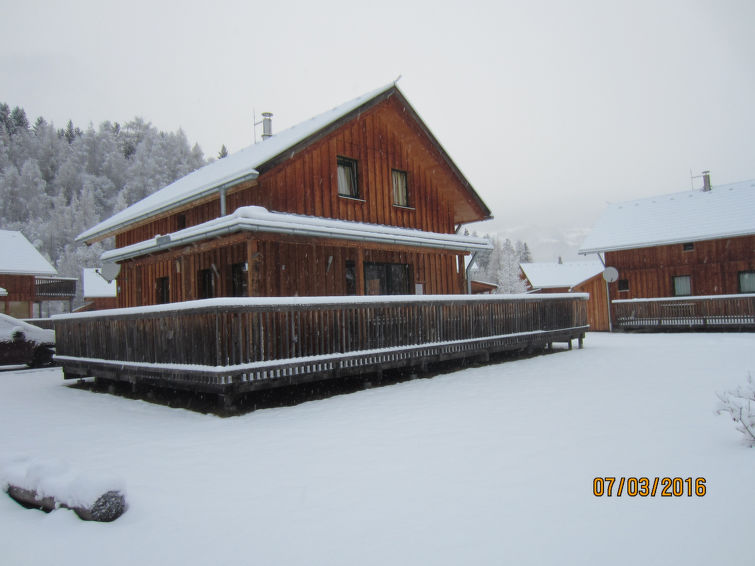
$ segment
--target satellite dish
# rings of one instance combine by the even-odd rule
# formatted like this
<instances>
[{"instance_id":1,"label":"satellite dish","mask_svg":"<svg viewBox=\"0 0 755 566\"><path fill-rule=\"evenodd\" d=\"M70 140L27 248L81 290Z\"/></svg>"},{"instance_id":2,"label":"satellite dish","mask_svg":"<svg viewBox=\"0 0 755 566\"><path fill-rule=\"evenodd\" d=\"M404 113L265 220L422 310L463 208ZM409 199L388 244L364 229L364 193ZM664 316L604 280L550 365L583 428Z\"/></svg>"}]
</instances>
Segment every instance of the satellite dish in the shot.
<instances>
[{"instance_id":1,"label":"satellite dish","mask_svg":"<svg viewBox=\"0 0 755 566\"><path fill-rule=\"evenodd\" d=\"M105 262L99 272L99 274L109 283L113 281L117 277L120 272L121 267L119 264L111 262Z\"/></svg>"},{"instance_id":2,"label":"satellite dish","mask_svg":"<svg viewBox=\"0 0 755 566\"><path fill-rule=\"evenodd\" d=\"M610 266L605 268L603 275L604 280L609 283L612 283L618 280L619 275L618 270L614 267L610 267Z\"/></svg>"}]
</instances>

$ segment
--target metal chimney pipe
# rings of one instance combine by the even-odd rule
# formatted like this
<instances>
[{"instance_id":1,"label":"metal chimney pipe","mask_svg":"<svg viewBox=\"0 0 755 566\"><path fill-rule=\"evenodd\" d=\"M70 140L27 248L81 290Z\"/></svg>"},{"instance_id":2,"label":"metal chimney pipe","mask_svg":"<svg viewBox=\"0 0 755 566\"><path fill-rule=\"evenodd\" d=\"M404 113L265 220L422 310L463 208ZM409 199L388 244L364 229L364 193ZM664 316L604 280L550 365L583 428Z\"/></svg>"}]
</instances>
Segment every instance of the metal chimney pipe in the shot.
<instances>
[{"instance_id":1,"label":"metal chimney pipe","mask_svg":"<svg viewBox=\"0 0 755 566\"><path fill-rule=\"evenodd\" d=\"M711 191L710 171L707 171L707 170L702 172L703 182L703 189L702 189L704 192Z\"/></svg>"},{"instance_id":2,"label":"metal chimney pipe","mask_svg":"<svg viewBox=\"0 0 755 566\"><path fill-rule=\"evenodd\" d=\"M263 112L262 114L263 118L262 123L263 127L263 131L262 136L263 141L271 137L272 137L272 119L273 113L269 112Z\"/></svg>"}]
</instances>

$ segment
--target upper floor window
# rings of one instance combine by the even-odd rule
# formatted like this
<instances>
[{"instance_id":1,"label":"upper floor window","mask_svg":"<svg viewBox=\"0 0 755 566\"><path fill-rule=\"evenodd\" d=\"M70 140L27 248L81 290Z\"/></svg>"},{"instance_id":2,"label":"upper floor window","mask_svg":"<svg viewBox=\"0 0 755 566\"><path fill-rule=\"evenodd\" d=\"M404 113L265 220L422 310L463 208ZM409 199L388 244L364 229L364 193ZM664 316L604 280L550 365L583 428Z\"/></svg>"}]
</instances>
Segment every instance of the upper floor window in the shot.
<instances>
[{"instance_id":1,"label":"upper floor window","mask_svg":"<svg viewBox=\"0 0 755 566\"><path fill-rule=\"evenodd\" d=\"M354 198L359 198L357 167L357 160L339 156L337 158L337 173L338 195Z\"/></svg>"},{"instance_id":2,"label":"upper floor window","mask_svg":"<svg viewBox=\"0 0 755 566\"><path fill-rule=\"evenodd\" d=\"M394 205L406 207L409 207L408 190L407 173L404 171L393 169L392 174L393 201Z\"/></svg>"},{"instance_id":3,"label":"upper floor window","mask_svg":"<svg viewBox=\"0 0 755 566\"><path fill-rule=\"evenodd\" d=\"M682 276L676 276L672 278L673 282L673 288L674 296L687 296L691 295L691 277L687 275Z\"/></svg>"},{"instance_id":4,"label":"upper floor window","mask_svg":"<svg viewBox=\"0 0 755 566\"><path fill-rule=\"evenodd\" d=\"M618 282L618 291L623 292L628 291L630 290L629 281L628 279L619 279Z\"/></svg>"},{"instance_id":5,"label":"upper floor window","mask_svg":"<svg viewBox=\"0 0 755 566\"><path fill-rule=\"evenodd\" d=\"M682 244L683 251L693 251L694 249L694 243L690 242L691 243L686 243Z\"/></svg>"},{"instance_id":6,"label":"upper floor window","mask_svg":"<svg viewBox=\"0 0 755 566\"><path fill-rule=\"evenodd\" d=\"M739 273L739 293L755 293L755 271L743 271Z\"/></svg>"}]
</instances>

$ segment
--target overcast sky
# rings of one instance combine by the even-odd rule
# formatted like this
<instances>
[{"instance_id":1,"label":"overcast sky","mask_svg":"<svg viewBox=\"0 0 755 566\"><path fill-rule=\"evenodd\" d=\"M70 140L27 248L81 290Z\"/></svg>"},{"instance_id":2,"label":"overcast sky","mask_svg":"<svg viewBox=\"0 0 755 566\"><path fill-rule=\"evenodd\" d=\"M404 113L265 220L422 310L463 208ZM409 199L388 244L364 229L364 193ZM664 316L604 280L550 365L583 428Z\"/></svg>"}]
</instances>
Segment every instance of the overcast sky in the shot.
<instances>
[{"instance_id":1,"label":"overcast sky","mask_svg":"<svg viewBox=\"0 0 755 566\"><path fill-rule=\"evenodd\" d=\"M454 2L370 1L152 1L0 0L0 101L25 108L31 121L41 114L61 128L70 118L81 128L107 120L125 122L139 115L165 131L182 128L191 142L198 142L207 156L215 156L223 143L232 153L252 143L252 112L273 111L275 132L403 76L397 84L493 212L495 220L475 226L479 231L498 231L527 239L537 251L543 239L580 239L607 203L690 189L690 175L710 168L713 185L754 178L755 86L755 1L749 0L612 1L608 0Z\"/></svg>"}]
</instances>

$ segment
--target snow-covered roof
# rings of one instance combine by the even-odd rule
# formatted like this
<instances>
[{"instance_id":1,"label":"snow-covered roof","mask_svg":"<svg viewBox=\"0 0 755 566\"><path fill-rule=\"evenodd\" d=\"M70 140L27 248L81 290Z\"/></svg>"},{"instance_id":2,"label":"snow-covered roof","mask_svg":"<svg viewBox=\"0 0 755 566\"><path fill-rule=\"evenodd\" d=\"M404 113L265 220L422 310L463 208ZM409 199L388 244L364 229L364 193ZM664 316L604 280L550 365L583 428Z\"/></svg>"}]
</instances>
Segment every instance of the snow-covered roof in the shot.
<instances>
[{"instance_id":1,"label":"snow-covered roof","mask_svg":"<svg viewBox=\"0 0 755 566\"><path fill-rule=\"evenodd\" d=\"M184 245L197 241L242 231L260 232L340 239L387 244L426 247L459 251L488 250L492 249L490 242L483 238L453 234L443 234L412 229L276 212L271 212L258 205L238 208L234 213L167 235L160 235L142 242L105 252L102 256L103 261L119 261Z\"/></svg>"},{"instance_id":2,"label":"snow-covered roof","mask_svg":"<svg viewBox=\"0 0 755 566\"><path fill-rule=\"evenodd\" d=\"M599 219L579 250L581 254L595 253L751 235L755 234L755 180L716 186L709 191L691 191L613 204L609 205Z\"/></svg>"},{"instance_id":3,"label":"snow-covered roof","mask_svg":"<svg viewBox=\"0 0 755 566\"><path fill-rule=\"evenodd\" d=\"M0 274L27 275L45 275L52 276L57 275L57 271L31 243L21 232L16 231L0 230Z\"/></svg>"},{"instance_id":4,"label":"snow-covered roof","mask_svg":"<svg viewBox=\"0 0 755 566\"><path fill-rule=\"evenodd\" d=\"M211 163L183 177L80 234L76 241L91 241L105 237L120 229L153 216L210 195L218 191L258 177L259 167L291 151L300 144L305 142L334 123L393 89L400 93L395 83L390 83L276 134L263 142L255 144ZM448 157L449 163L459 176L464 177ZM471 193L476 196L473 189L464 181ZM480 199L479 204L488 211ZM428 129L427 134L432 137Z\"/></svg>"},{"instance_id":5,"label":"snow-covered roof","mask_svg":"<svg viewBox=\"0 0 755 566\"><path fill-rule=\"evenodd\" d=\"M571 262L562 263L550 262L525 263L519 265L533 288L543 289L554 288L571 288L595 276L604 270L603 263L597 261Z\"/></svg>"},{"instance_id":6,"label":"snow-covered roof","mask_svg":"<svg viewBox=\"0 0 755 566\"><path fill-rule=\"evenodd\" d=\"M84 268L82 271L83 295L86 298L108 298L117 296L117 285L115 280L108 282L100 274L100 268Z\"/></svg>"}]
</instances>

